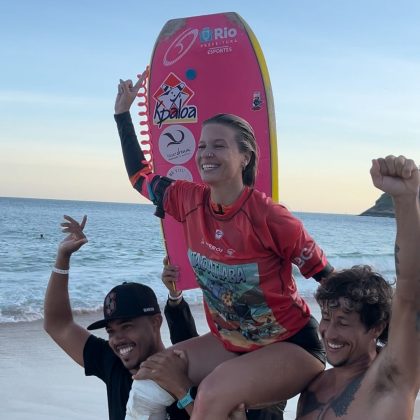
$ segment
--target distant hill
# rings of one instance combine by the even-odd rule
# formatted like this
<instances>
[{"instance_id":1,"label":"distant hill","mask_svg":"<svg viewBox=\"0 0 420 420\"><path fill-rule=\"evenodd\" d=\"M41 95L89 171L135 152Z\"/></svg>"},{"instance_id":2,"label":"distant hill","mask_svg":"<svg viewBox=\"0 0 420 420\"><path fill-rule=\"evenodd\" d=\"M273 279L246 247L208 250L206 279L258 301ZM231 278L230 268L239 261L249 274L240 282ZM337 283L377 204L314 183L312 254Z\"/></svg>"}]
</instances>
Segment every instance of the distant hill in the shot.
<instances>
[{"instance_id":1,"label":"distant hill","mask_svg":"<svg viewBox=\"0 0 420 420\"><path fill-rule=\"evenodd\" d=\"M390 195L384 192L380 197L375 203L375 205L367 210L360 214L360 216L364 216L387 217L395 217L393 201Z\"/></svg>"}]
</instances>

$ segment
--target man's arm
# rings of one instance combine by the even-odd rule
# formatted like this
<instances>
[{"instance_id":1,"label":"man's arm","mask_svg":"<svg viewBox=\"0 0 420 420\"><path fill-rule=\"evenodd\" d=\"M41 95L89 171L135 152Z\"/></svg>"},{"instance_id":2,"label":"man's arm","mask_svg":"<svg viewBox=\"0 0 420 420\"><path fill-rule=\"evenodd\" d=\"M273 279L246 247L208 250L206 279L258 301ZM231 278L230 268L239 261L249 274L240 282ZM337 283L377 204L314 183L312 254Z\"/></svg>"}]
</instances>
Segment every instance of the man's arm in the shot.
<instances>
[{"instance_id":1,"label":"man's arm","mask_svg":"<svg viewBox=\"0 0 420 420\"><path fill-rule=\"evenodd\" d=\"M419 195L420 177L418 168L413 161L402 157L389 156L384 159L374 160L371 171L372 179L375 186L391 195L394 202L397 230L395 246L395 260L397 279L396 290L393 298L392 313L390 322L388 343L382 354L379 368L382 378L389 378L390 385L402 390L401 392L414 392L414 398L419 389L420 383L420 268L420 216Z\"/></svg>"},{"instance_id":2,"label":"man's arm","mask_svg":"<svg viewBox=\"0 0 420 420\"><path fill-rule=\"evenodd\" d=\"M70 234L61 242L58 249L55 267L59 271L63 269L64 273L52 272L47 289L44 302L44 329L65 352L76 362L83 367L83 350L86 342L90 334L86 329L74 322L71 309L68 291L68 273L71 255L88 241L82 231L86 222L86 215L80 224L68 216L64 216L67 222L62 223L63 231Z\"/></svg>"},{"instance_id":3,"label":"man's arm","mask_svg":"<svg viewBox=\"0 0 420 420\"><path fill-rule=\"evenodd\" d=\"M141 364L140 369L133 377L135 379L152 379L169 392L178 400L182 399L193 385L188 376L188 362L186 354L182 351L176 350L168 350L153 355ZM176 286L179 275L179 268L170 264L167 255L163 261L162 282L168 290L169 296L164 312L168 325L172 344L186 340L190 338L198 336L196 329L194 318L192 316L189 306L182 296L182 291L177 290ZM185 409L190 416L192 412L193 403L186 405Z\"/></svg>"},{"instance_id":4,"label":"man's arm","mask_svg":"<svg viewBox=\"0 0 420 420\"><path fill-rule=\"evenodd\" d=\"M169 328L171 343L174 344L199 336L196 329L196 325L189 306L187 302L181 296L181 300L175 306L169 299L164 310L164 314Z\"/></svg>"}]
</instances>

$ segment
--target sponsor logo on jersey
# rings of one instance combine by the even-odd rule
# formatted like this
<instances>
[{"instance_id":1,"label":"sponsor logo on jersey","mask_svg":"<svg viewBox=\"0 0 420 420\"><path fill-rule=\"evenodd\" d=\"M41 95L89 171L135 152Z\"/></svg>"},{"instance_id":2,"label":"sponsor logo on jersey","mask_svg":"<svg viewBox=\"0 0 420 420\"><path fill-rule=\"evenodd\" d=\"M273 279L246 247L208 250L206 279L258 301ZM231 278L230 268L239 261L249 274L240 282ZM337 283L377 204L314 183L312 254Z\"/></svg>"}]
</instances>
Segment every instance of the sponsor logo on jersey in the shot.
<instances>
[{"instance_id":1,"label":"sponsor logo on jersey","mask_svg":"<svg viewBox=\"0 0 420 420\"><path fill-rule=\"evenodd\" d=\"M220 240L223 236L224 234L222 230L218 229L216 229L215 234L215 239Z\"/></svg>"},{"instance_id":2,"label":"sponsor logo on jersey","mask_svg":"<svg viewBox=\"0 0 420 420\"><path fill-rule=\"evenodd\" d=\"M222 281L235 284L242 283L246 283L246 275L244 270L242 266L238 265L234 265L232 266L217 262L216 262L197 252L193 252L189 250L188 254L193 269L196 271L198 270L205 273L213 278L216 278Z\"/></svg>"},{"instance_id":3,"label":"sponsor logo on jersey","mask_svg":"<svg viewBox=\"0 0 420 420\"><path fill-rule=\"evenodd\" d=\"M222 253L224 250L224 249L208 242L203 238L202 237L201 244L201 245L205 246L209 249L214 252Z\"/></svg>"},{"instance_id":4,"label":"sponsor logo on jersey","mask_svg":"<svg viewBox=\"0 0 420 420\"><path fill-rule=\"evenodd\" d=\"M314 253L315 247L316 246L314 242L311 242L308 247L304 247L299 257L294 258L292 262L300 268L304 266L306 262L312 258Z\"/></svg>"}]
</instances>

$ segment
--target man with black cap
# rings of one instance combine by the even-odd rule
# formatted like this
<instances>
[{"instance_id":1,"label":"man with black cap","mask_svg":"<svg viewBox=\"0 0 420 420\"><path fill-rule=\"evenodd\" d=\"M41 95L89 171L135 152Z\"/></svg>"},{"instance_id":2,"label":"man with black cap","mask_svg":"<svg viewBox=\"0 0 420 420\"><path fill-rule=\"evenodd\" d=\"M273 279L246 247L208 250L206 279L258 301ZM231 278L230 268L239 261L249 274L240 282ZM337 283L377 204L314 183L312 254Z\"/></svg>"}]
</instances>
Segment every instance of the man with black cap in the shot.
<instances>
[{"instance_id":1,"label":"man with black cap","mask_svg":"<svg viewBox=\"0 0 420 420\"><path fill-rule=\"evenodd\" d=\"M68 292L68 278L71 255L88 242L83 230L87 220L86 215L80 224L70 216L64 216L63 231L69 235L59 244L55 265L52 270L44 302L44 328L59 346L76 362L84 368L86 376L96 376L104 381L107 387L109 420L124 420L126 415L126 406L133 380L132 375L138 371L140 364L150 356L165 349L160 333L162 318L156 296L151 287L138 283L124 283L113 288L105 297L103 310L104 318L90 325L86 329L74 322ZM173 344L199 335L187 301L183 300L181 291L172 290L170 285L177 280L176 268L168 264L165 257L162 279L169 291L168 301L165 307L165 316L169 327L170 337ZM187 395L195 393L187 374L187 363L182 353L166 352L160 355L153 379L179 400L184 401ZM246 415L247 420L283 420L284 403L262 410L249 410ZM176 403L167 408L168 419L179 420L190 418L187 411L178 408ZM93 330L105 327L109 337L107 341L90 334L88 330ZM191 412L192 404L187 404L186 409Z\"/></svg>"},{"instance_id":2,"label":"man with black cap","mask_svg":"<svg viewBox=\"0 0 420 420\"><path fill-rule=\"evenodd\" d=\"M75 361L85 369L85 374L97 376L104 381L107 387L109 419L114 420L124 420L126 413L126 405L132 384L132 375L137 372L141 363L150 356L165 349L160 332L162 317L155 293L150 287L137 283L124 283L113 288L107 295L104 301L104 318L92 324L86 329L76 323L73 319L68 290L68 278L71 255L88 241L83 231L87 219L86 215L80 224L69 216L64 216L66 221L62 223L63 231L69 234L59 245L55 265L52 272L46 293L44 305L44 328L59 346ZM173 318L169 326L176 327L178 331L171 331L171 338L180 341L198 335L188 304L180 297L176 296L165 309L165 313ZM187 361L175 353L167 357L173 358L168 361L167 373L171 380L167 382L167 391L181 399L192 384L186 375ZM169 419L185 419L190 418L185 411L178 409L175 403L167 409ZM93 335L87 331L106 327L109 340L104 340Z\"/></svg>"}]
</instances>

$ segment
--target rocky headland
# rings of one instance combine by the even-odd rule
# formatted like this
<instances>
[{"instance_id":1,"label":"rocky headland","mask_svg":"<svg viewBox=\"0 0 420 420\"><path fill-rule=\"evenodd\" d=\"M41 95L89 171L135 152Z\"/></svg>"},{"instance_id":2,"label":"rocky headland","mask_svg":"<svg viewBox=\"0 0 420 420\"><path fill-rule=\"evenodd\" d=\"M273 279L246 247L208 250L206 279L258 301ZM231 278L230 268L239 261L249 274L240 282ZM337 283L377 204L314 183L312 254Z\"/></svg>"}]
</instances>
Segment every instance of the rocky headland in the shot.
<instances>
[{"instance_id":1,"label":"rocky headland","mask_svg":"<svg viewBox=\"0 0 420 420\"><path fill-rule=\"evenodd\" d=\"M395 217L393 200L389 194L383 193L375 203L372 207L360 214L360 216L365 216L386 217Z\"/></svg>"}]
</instances>

